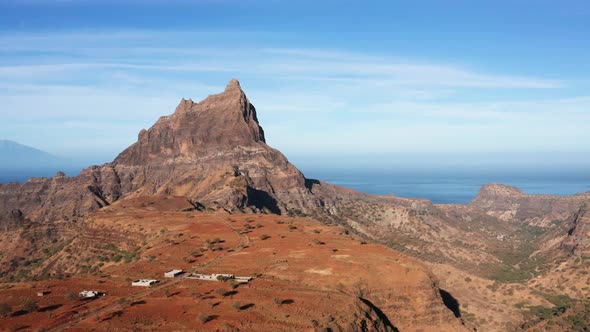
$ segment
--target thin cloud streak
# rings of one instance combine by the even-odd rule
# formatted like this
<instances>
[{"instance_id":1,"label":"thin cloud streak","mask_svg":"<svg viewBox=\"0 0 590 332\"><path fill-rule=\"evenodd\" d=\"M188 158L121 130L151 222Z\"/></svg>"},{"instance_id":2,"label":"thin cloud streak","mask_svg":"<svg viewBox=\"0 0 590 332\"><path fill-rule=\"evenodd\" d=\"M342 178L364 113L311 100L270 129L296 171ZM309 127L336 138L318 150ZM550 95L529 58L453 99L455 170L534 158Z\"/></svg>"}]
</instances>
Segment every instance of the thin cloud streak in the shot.
<instances>
[{"instance_id":1,"label":"thin cloud streak","mask_svg":"<svg viewBox=\"0 0 590 332\"><path fill-rule=\"evenodd\" d=\"M539 145L558 149L577 137L584 137L589 117L590 96L560 95L574 84L569 80L538 77L509 73L492 73L469 68L460 64L445 64L379 55L280 44L256 47L257 33L245 32L233 35L241 41L237 45L227 42L228 32L186 32L116 31L98 32L0 35L3 56L0 60L0 102L3 121L0 130L7 137L49 150L64 153L83 150L85 143L92 147L105 139L100 151L118 151L135 141L138 130L149 126L161 115L171 114L181 97L201 100L209 94L220 92L231 77L237 77L257 109L270 143L288 153L323 152L328 155L352 150L376 153L394 153L398 151L440 151L468 149L492 150L504 146L523 148ZM59 131L52 148L46 140ZM42 55L32 57L22 56L30 53ZM106 126L112 120L116 125Z\"/></svg>"}]
</instances>

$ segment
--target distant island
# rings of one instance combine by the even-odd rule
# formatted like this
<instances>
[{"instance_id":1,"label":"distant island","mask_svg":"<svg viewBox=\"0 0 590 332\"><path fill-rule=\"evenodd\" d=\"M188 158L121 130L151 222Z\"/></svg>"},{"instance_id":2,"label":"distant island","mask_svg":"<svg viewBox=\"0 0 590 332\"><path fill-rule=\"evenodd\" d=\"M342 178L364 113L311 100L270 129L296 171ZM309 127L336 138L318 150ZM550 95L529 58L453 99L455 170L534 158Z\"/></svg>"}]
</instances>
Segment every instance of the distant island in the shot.
<instances>
[{"instance_id":1,"label":"distant island","mask_svg":"<svg viewBox=\"0 0 590 332\"><path fill-rule=\"evenodd\" d=\"M67 163L69 161L42 150L9 140L0 139L0 183L12 181L24 181L33 176L53 176L58 171L65 169L70 170L72 166Z\"/></svg>"}]
</instances>

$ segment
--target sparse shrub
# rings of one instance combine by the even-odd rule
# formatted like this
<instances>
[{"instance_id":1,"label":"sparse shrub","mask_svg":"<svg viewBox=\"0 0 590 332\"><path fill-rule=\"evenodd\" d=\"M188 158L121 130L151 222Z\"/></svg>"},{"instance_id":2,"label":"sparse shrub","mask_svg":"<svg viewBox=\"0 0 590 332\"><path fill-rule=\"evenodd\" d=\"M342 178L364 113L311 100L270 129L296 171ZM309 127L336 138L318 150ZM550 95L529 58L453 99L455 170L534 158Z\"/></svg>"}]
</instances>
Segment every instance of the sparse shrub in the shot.
<instances>
[{"instance_id":1,"label":"sparse shrub","mask_svg":"<svg viewBox=\"0 0 590 332\"><path fill-rule=\"evenodd\" d=\"M469 277L467 277L463 280L466 282L472 282L472 279Z\"/></svg>"},{"instance_id":2,"label":"sparse shrub","mask_svg":"<svg viewBox=\"0 0 590 332\"><path fill-rule=\"evenodd\" d=\"M289 230L294 230L298 228L294 225L292 224L291 223L288 227Z\"/></svg>"},{"instance_id":3,"label":"sparse shrub","mask_svg":"<svg viewBox=\"0 0 590 332\"><path fill-rule=\"evenodd\" d=\"M210 321L213 318L209 315L203 314L199 316L199 320L204 324Z\"/></svg>"},{"instance_id":4,"label":"sparse shrub","mask_svg":"<svg viewBox=\"0 0 590 332\"><path fill-rule=\"evenodd\" d=\"M0 306L0 317L6 317L12 312L12 308L9 304L5 303L1 303Z\"/></svg>"},{"instance_id":5,"label":"sparse shrub","mask_svg":"<svg viewBox=\"0 0 590 332\"><path fill-rule=\"evenodd\" d=\"M232 305L232 307L238 311L240 311L241 305L241 304L238 300L236 303L235 301Z\"/></svg>"},{"instance_id":6,"label":"sparse shrub","mask_svg":"<svg viewBox=\"0 0 590 332\"><path fill-rule=\"evenodd\" d=\"M225 297L228 292L226 292L228 291L222 288L218 289L217 288L216 293L219 295Z\"/></svg>"},{"instance_id":7,"label":"sparse shrub","mask_svg":"<svg viewBox=\"0 0 590 332\"><path fill-rule=\"evenodd\" d=\"M364 280L360 279L352 285L353 293L356 297L360 298L364 298L367 295L368 291L367 287L367 282Z\"/></svg>"},{"instance_id":8,"label":"sparse shrub","mask_svg":"<svg viewBox=\"0 0 590 332\"><path fill-rule=\"evenodd\" d=\"M30 298L28 298L23 301L22 308L25 312L30 313L34 312L38 310L38 306L36 301Z\"/></svg>"},{"instance_id":9,"label":"sparse shrub","mask_svg":"<svg viewBox=\"0 0 590 332\"><path fill-rule=\"evenodd\" d=\"M273 297L273 302L278 305L280 305L278 306L282 305L283 301L283 299L279 297Z\"/></svg>"},{"instance_id":10,"label":"sparse shrub","mask_svg":"<svg viewBox=\"0 0 590 332\"><path fill-rule=\"evenodd\" d=\"M230 280L230 278L226 276L220 275L218 277L217 275L217 280L220 281L225 282L229 280Z\"/></svg>"},{"instance_id":11,"label":"sparse shrub","mask_svg":"<svg viewBox=\"0 0 590 332\"><path fill-rule=\"evenodd\" d=\"M73 292L68 292L67 294L66 292L65 298L70 301L76 300L77 299L77 295Z\"/></svg>"},{"instance_id":12,"label":"sparse shrub","mask_svg":"<svg viewBox=\"0 0 590 332\"><path fill-rule=\"evenodd\" d=\"M202 256L202 250L203 249L199 248L196 250L189 250L188 253L194 257L196 258Z\"/></svg>"},{"instance_id":13,"label":"sparse shrub","mask_svg":"<svg viewBox=\"0 0 590 332\"><path fill-rule=\"evenodd\" d=\"M260 236L261 241L262 240L266 240L270 238L270 236L266 234L264 234Z\"/></svg>"}]
</instances>

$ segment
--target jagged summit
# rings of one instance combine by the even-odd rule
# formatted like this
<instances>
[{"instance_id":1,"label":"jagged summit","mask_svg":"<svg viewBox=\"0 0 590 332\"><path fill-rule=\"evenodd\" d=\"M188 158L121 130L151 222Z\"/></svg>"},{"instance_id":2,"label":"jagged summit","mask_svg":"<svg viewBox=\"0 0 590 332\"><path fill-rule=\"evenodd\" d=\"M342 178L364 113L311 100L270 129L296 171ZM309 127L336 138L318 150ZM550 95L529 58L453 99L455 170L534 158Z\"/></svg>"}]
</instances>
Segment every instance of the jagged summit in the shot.
<instances>
[{"instance_id":1,"label":"jagged summit","mask_svg":"<svg viewBox=\"0 0 590 332\"><path fill-rule=\"evenodd\" d=\"M242 91L241 88L240 84L238 80L234 78L232 78L225 88L225 92L231 91L234 90L238 90Z\"/></svg>"},{"instance_id":2,"label":"jagged summit","mask_svg":"<svg viewBox=\"0 0 590 332\"><path fill-rule=\"evenodd\" d=\"M214 152L218 153L244 147L255 148L261 148L265 141L264 132L258 121L255 107L250 103L237 80L232 78L223 93L212 95L197 104L190 99L182 99L175 111L172 115L160 118L154 126L147 130L142 130L138 137L138 141L118 156L114 162L115 164L128 165L162 164L171 163L192 163Z\"/></svg>"}]
</instances>

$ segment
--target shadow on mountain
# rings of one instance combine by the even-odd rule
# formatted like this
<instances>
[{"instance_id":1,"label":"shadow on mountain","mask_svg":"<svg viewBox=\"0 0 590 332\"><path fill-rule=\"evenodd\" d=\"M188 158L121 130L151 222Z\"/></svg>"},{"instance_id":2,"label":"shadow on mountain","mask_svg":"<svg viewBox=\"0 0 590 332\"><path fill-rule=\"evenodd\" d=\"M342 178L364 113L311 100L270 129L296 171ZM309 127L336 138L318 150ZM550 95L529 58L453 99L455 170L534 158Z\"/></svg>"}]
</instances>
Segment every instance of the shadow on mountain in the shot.
<instances>
[{"instance_id":1,"label":"shadow on mountain","mask_svg":"<svg viewBox=\"0 0 590 332\"><path fill-rule=\"evenodd\" d=\"M253 206L261 210L267 210L274 214L280 215L281 213L276 200L271 196L267 192L247 186L248 204L249 206Z\"/></svg>"},{"instance_id":2,"label":"shadow on mountain","mask_svg":"<svg viewBox=\"0 0 590 332\"><path fill-rule=\"evenodd\" d=\"M320 181L315 179L309 179L305 178L305 187L309 190L311 190L314 184L319 185L320 183Z\"/></svg>"},{"instance_id":3,"label":"shadow on mountain","mask_svg":"<svg viewBox=\"0 0 590 332\"><path fill-rule=\"evenodd\" d=\"M389 319L381 310L370 301L364 298L359 298L361 301L375 312L379 319L383 324L385 326L390 328L391 330L395 332L399 332L399 329L393 325Z\"/></svg>"},{"instance_id":4,"label":"shadow on mountain","mask_svg":"<svg viewBox=\"0 0 590 332\"><path fill-rule=\"evenodd\" d=\"M439 289L440 294L443 300L444 305L450 310L451 310L456 318L461 318L460 305L456 298L455 298L448 292L442 289Z\"/></svg>"}]
</instances>

